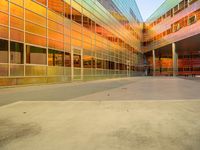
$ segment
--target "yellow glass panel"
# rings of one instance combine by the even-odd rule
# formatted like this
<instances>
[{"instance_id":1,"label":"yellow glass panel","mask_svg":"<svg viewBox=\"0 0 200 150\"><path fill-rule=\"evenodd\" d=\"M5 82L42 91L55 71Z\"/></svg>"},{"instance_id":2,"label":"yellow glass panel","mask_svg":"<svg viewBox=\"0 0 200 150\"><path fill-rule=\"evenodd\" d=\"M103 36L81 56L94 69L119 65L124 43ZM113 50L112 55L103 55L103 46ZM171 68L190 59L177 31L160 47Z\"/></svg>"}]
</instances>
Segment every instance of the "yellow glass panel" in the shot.
<instances>
[{"instance_id":1,"label":"yellow glass panel","mask_svg":"<svg viewBox=\"0 0 200 150\"><path fill-rule=\"evenodd\" d=\"M16 5L11 3L10 6L10 11L11 15L13 15L23 18L23 12L24 14L23 8L20 7Z\"/></svg>"},{"instance_id":2,"label":"yellow glass panel","mask_svg":"<svg viewBox=\"0 0 200 150\"><path fill-rule=\"evenodd\" d=\"M0 0L0 10L8 13L8 1L4 0Z\"/></svg>"},{"instance_id":3,"label":"yellow glass panel","mask_svg":"<svg viewBox=\"0 0 200 150\"><path fill-rule=\"evenodd\" d=\"M34 12L43 16L46 16L46 8L43 6L31 0L25 0L25 5L26 9L28 9Z\"/></svg>"},{"instance_id":4,"label":"yellow glass panel","mask_svg":"<svg viewBox=\"0 0 200 150\"><path fill-rule=\"evenodd\" d=\"M10 0L11 2L18 4L18 5L23 6L23 2L24 0ZM25 0L26 1L26 0Z\"/></svg>"},{"instance_id":5,"label":"yellow glass panel","mask_svg":"<svg viewBox=\"0 0 200 150\"><path fill-rule=\"evenodd\" d=\"M62 15L57 14L54 12L50 10L48 10L48 18L58 23L63 24L64 20L64 17L60 16Z\"/></svg>"}]
</instances>

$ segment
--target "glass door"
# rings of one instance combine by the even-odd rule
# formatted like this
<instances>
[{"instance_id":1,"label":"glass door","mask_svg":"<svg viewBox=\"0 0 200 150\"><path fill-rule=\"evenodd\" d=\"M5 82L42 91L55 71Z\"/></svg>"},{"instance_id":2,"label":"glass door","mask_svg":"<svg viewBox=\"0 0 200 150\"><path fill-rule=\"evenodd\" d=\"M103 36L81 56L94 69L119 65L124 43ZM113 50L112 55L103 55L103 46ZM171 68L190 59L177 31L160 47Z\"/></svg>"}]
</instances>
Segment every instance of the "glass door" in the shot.
<instances>
[{"instance_id":1,"label":"glass door","mask_svg":"<svg viewBox=\"0 0 200 150\"><path fill-rule=\"evenodd\" d=\"M82 54L83 56L82 51L82 49L80 48L73 48L72 59L72 80L82 80L83 78L83 59Z\"/></svg>"}]
</instances>

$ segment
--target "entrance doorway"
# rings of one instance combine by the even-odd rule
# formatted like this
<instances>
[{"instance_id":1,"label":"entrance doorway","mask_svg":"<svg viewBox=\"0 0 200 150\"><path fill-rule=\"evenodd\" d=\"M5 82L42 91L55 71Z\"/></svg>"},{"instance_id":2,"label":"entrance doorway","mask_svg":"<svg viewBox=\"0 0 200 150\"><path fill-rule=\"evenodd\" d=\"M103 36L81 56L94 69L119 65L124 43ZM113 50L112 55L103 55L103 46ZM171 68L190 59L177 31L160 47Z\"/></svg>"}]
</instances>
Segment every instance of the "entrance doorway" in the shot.
<instances>
[{"instance_id":1,"label":"entrance doorway","mask_svg":"<svg viewBox=\"0 0 200 150\"><path fill-rule=\"evenodd\" d=\"M83 56L82 58L83 54L83 50L80 48L72 48L72 80L82 80L83 78Z\"/></svg>"}]
</instances>

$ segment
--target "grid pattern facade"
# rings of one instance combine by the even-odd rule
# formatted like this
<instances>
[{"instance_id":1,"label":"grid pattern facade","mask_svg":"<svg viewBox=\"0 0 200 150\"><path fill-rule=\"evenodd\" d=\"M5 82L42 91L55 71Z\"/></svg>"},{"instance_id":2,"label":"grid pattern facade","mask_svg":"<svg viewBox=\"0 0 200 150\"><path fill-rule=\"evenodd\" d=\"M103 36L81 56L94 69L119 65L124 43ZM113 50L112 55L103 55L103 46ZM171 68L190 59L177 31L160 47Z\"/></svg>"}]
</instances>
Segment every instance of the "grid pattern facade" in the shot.
<instances>
[{"instance_id":1,"label":"grid pattern facade","mask_svg":"<svg viewBox=\"0 0 200 150\"><path fill-rule=\"evenodd\" d=\"M77 80L87 80L103 78L120 77L131 76L136 74L141 70L138 66L142 63L142 55L140 42L142 37L140 21L141 17L134 16L130 21L119 7L118 10L123 13L123 18L127 21L123 25L116 17L99 2L95 0L9 0L1 0L0 5L0 79L6 79L4 84L13 84L7 79L22 79L15 81L22 84L30 79L30 83L34 82L45 82L49 79L49 82ZM135 13L131 11L132 15Z\"/></svg>"},{"instance_id":2,"label":"grid pattern facade","mask_svg":"<svg viewBox=\"0 0 200 150\"><path fill-rule=\"evenodd\" d=\"M156 75L190 75L194 76L200 74L200 52L199 48L200 34L200 0L184 0L174 1L166 0L156 12L149 18L145 24L144 33L143 49L146 53L147 62L150 66L150 72Z\"/></svg>"}]
</instances>

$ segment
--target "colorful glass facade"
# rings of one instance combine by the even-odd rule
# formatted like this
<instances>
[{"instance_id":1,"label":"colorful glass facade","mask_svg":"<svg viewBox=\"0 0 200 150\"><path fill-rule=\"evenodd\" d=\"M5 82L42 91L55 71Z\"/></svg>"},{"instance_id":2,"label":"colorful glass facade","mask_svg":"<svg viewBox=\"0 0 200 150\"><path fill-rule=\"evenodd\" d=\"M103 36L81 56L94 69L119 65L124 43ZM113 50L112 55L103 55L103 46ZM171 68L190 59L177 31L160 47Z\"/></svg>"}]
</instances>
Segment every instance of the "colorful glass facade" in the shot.
<instances>
[{"instance_id":1,"label":"colorful glass facade","mask_svg":"<svg viewBox=\"0 0 200 150\"><path fill-rule=\"evenodd\" d=\"M86 80L107 78L131 76L135 75L141 71L139 67L142 63L141 39L142 37L141 17L137 8L135 3L130 4L130 1L124 1L122 5L117 5L120 1L109 1L113 2L109 7L115 7L116 12L111 11L110 9L105 7L106 0L19 0L0 0L0 79L2 85L31 83L38 82L53 82L77 80ZM130 6L129 8L124 8L128 2Z\"/></svg>"},{"instance_id":2,"label":"colorful glass facade","mask_svg":"<svg viewBox=\"0 0 200 150\"><path fill-rule=\"evenodd\" d=\"M200 75L200 42L199 44L200 38L200 0L178 0L174 1L170 0L166 0L150 17L144 25L144 30L143 49L145 53L146 57L146 62L149 67L149 73L156 75L183 75L187 76L190 75L194 76L196 75Z\"/></svg>"}]
</instances>

